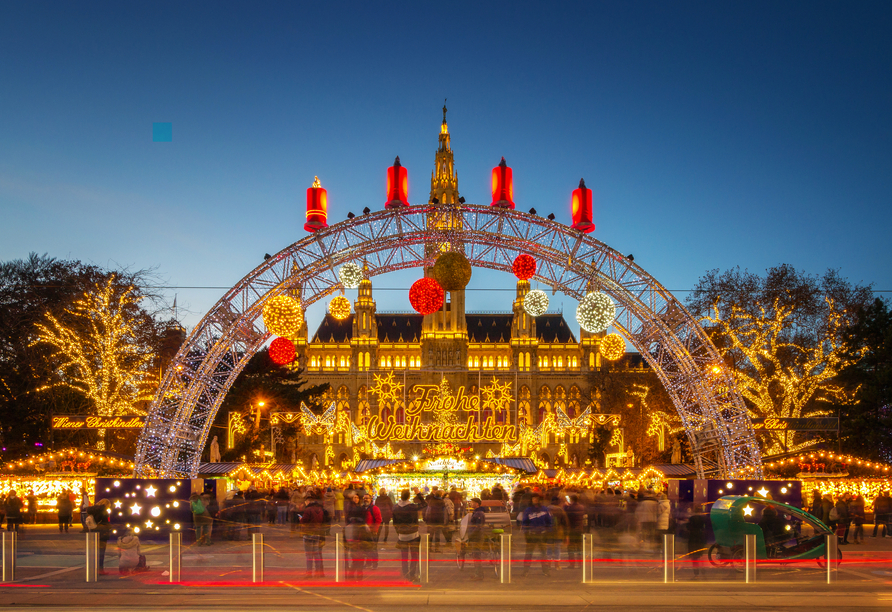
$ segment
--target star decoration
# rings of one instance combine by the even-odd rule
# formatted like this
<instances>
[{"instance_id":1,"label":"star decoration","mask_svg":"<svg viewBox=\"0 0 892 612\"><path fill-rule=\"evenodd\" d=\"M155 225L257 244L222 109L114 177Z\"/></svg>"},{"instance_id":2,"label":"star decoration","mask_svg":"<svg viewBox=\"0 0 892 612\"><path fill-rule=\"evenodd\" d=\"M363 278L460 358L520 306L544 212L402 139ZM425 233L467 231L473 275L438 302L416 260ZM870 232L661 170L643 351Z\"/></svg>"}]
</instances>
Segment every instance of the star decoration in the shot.
<instances>
[{"instance_id":1,"label":"star decoration","mask_svg":"<svg viewBox=\"0 0 892 612\"><path fill-rule=\"evenodd\" d=\"M758 494L763 497L767 497L767 496L769 492L764 486L759 490L757 492Z\"/></svg>"},{"instance_id":2,"label":"star decoration","mask_svg":"<svg viewBox=\"0 0 892 612\"><path fill-rule=\"evenodd\" d=\"M122 502L119 500L114 502L114 506L116 509L120 509L122 506Z\"/></svg>"},{"instance_id":3,"label":"star decoration","mask_svg":"<svg viewBox=\"0 0 892 612\"><path fill-rule=\"evenodd\" d=\"M154 497L157 490L156 488L150 485L150 486L146 487L145 491L147 497Z\"/></svg>"},{"instance_id":4,"label":"star decoration","mask_svg":"<svg viewBox=\"0 0 892 612\"><path fill-rule=\"evenodd\" d=\"M151 528L153 526L153 522L151 520L147 520L145 524L145 525L147 528Z\"/></svg>"},{"instance_id":5,"label":"star decoration","mask_svg":"<svg viewBox=\"0 0 892 612\"><path fill-rule=\"evenodd\" d=\"M141 508L138 504L134 503L130 508L132 512L132 515L139 515Z\"/></svg>"},{"instance_id":6,"label":"star decoration","mask_svg":"<svg viewBox=\"0 0 892 612\"><path fill-rule=\"evenodd\" d=\"M753 510L754 510L751 506L747 506L743 508L744 516L752 516L753 514Z\"/></svg>"}]
</instances>

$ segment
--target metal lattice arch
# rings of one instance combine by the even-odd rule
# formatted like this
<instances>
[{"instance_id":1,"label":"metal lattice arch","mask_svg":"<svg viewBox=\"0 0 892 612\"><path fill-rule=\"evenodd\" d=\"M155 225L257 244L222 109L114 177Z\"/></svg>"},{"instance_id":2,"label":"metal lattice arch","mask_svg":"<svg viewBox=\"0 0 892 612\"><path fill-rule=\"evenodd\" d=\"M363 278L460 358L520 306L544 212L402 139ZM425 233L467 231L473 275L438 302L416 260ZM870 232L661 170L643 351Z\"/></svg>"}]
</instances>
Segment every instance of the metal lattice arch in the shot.
<instances>
[{"instance_id":1,"label":"metal lattice arch","mask_svg":"<svg viewBox=\"0 0 892 612\"><path fill-rule=\"evenodd\" d=\"M253 270L218 301L190 334L169 368L153 403L139 441L135 472L139 476L194 477L217 409L240 371L270 337L262 322L262 307L270 298L298 290L305 307L341 289L336 268L349 261L368 261L369 276L433 265L431 244L462 248L473 266L510 272L513 260L519 253L529 253L538 260L537 280L579 301L592 284L611 296L617 304L616 328L643 355L663 383L680 416L692 446L701 478L704 473L701 456L715 455L722 477L761 478L761 461L752 426L745 407L717 351L700 326L675 297L643 269L602 242L562 224L532 214L488 206L427 204L374 212L322 229L287 247Z\"/></svg>"}]
</instances>

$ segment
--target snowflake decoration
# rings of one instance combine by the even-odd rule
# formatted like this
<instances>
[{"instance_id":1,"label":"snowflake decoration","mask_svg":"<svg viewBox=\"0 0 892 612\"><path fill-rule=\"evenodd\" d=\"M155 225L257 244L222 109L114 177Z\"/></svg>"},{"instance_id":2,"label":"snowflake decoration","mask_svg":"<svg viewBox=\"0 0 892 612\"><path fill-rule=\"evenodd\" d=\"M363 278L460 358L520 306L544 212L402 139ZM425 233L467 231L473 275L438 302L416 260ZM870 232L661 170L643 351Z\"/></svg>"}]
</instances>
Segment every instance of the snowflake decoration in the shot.
<instances>
[{"instance_id":1,"label":"snowflake decoration","mask_svg":"<svg viewBox=\"0 0 892 612\"><path fill-rule=\"evenodd\" d=\"M393 372L389 372L386 376L374 374L375 384L368 391L377 396L379 402L390 402L395 403L401 398L403 389L403 384L395 379Z\"/></svg>"},{"instance_id":2,"label":"snowflake decoration","mask_svg":"<svg viewBox=\"0 0 892 612\"><path fill-rule=\"evenodd\" d=\"M514 401L510 387L512 382L507 382L501 385L494 375L490 384L480 389L485 398L485 403L494 410L507 410L510 403Z\"/></svg>"}]
</instances>

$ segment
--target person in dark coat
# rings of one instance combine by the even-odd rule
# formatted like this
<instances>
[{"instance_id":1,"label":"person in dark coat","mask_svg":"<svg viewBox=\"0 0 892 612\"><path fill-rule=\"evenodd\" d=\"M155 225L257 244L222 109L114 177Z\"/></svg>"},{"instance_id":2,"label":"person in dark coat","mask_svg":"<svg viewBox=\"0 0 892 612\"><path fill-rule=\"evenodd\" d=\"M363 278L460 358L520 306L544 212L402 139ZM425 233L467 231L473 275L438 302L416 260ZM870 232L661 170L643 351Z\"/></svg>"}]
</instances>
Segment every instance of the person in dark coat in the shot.
<instances>
[{"instance_id":1,"label":"person in dark coat","mask_svg":"<svg viewBox=\"0 0 892 612\"><path fill-rule=\"evenodd\" d=\"M17 496L17 491L12 489L6 499L5 508L6 512L7 530L10 531L18 531L22 520L22 514L23 502L21 498Z\"/></svg>"},{"instance_id":2,"label":"person in dark coat","mask_svg":"<svg viewBox=\"0 0 892 612\"><path fill-rule=\"evenodd\" d=\"M390 524L392 517L393 502L384 488L381 488L375 501L375 506L378 507L382 520L383 536L380 541L386 542L389 536Z\"/></svg>"},{"instance_id":3,"label":"person in dark coat","mask_svg":"<svg viewBox=\"0 0 892 612\"><path fill-rule=\"evenodd\" d=\"M468 523L467 541L474 569L474 576L471 580L480 581L484 580L483 571L483 565L481 557L484 541L484 529L486 518L485 513L481 506L483 501L478 498L473 498L470 502L470 506L472 513Z\"/></svg>"},{"instance_id":4,"label":"person in dark coat","mask_svg":"<svg viewBox=\"0 0 892 612\"><path fill-rule=\"evenodd\" d=\"M569 503L565 510L567 516L568 526L568 558L572 565L575 562L580 560L582 547L583 535L585 528L585 521L586 509L579 501L578 495L574 494L569 496Z\"/></svg>"},{"instance_id":5,"label":"person in dark coat","mask_svg":"<svg viewBox=\"0 0 892 612\"><path fill-rule=\"evenodd\" d=\"M849 503L849 510L851 515L851 519L855 527L853 538L854 544L863 544L864 537L863 530L863 525L865 521L865 503L864 498L860 495L856 495Z\"/></svg>"},{"instance_id":6,"label":"person in dark coat","mask_svg":"<svg viewBox=\"0 0 892 612\"><path fill-rule=\"evenodd\" d=\"M402 576L408 580L415 582L419 581L418 565L420 541L420 536L418 526L418 514L428 506L419 492L411 503L410 500L410 491L406 489L401 492L401 500L393 508L393 522L397 537L397 543L401 553L402 569Z\"/></svg>"},{"instance_id":7,"label":"person in dark coat","mask_svg":"<svg viewBox=\"0 0 892 612\"><path fill-rule=\"evenodd\" d=\"M66 489L61 493L57 499L57 515L60 534L62 532L68 533L70 522L71 524L73 509L73 504L69 496L69 491Z\"/></svg>"},{"instance_id":8,"label":"person in dark coat","mask_svg":"<svg viewBox=\"0 0 892 612\"><path fill-rule=\"evenodd\" d=\"M38 503L38 499L34 493L33 489L31 489L26 497L27 507L27 524L37 524Z\"/></svg>"},{"instance_id":9,"label":"person in dark coat","mask_svg":"<svg viewBox=\"0 0 892 612\"><path fill-rule=\"evenodd\" d=\"M316 577L324 577L324 571L322 553L322 548L325 542L325 537L331 518L324 509L317 494L312 493L307 496L304 509L300 517L300 522L306 558L306 567L305 578Z\"/></svg>"},{"instance_id":10,"label":"person in dark coat","mask_svg":"<svg viewBox=\"0 0 892 612\"><path fill-rule=\"evenodd\" d=\"M445 503L442 497L442 491L436 490L431 495L428 500L428 506L425 512L424 519L429 526L431 550L431 552L436 553L440 552L439 546L443 531L448 519L446 510Z\"/></svg>"},{"instance_id":11,"label":"person in dark coat","mask_svg":"<svg viewBox=\"0 0 892 612\"><path fill-rule=\"evenodd\" d=\"M690 515L687 525L688 537L688 555L691 560L694 577L694 579L698 579L700 572L701 558L707 547L706 533L707 517L704 513L696 512Z\"/></svg>"},{"instance_id":12,"label":"person in dark coat","mask_svg":"<svg viewBox=\"0 0 892 612\"><path fill-rule=\"evenodd\" d=\"M818 518L824 523L832 528L833 526L832 522L830 518L830 513L834 506L834 503L831 495L827 494L822 496L821 507L821 514Z\"/></svg>"},{"instance_id":13,"label":"person in dark coat","mask_svg":"<svg viewBox=\"0 0 892 612\"><path fill-rule=\"evenodd\" d=\"M542 571L545 576L550 576L549 563L545 547L547 536L553 525L552 516L547 507L542 505L540 495L536 493L531 495L531 505L524 510L520 523L525 536L525 563L520 576L524 576L528 574L532 560L534 550L539 549L541 555Z\"/></svg>"},{"instance_id":14,"label":"person in dark coat","mask_svg":"<svg viewBox=\"0 0 892 612\"><path fill-rule=\"evenodd\" d=\"M107 545L110 535L111 530L109 520L109 511L111 504L108 499L101 499L94 505L87 508L87 514L92 517L97 527L93 530L99 533L98 541L99 545L98 550L98 575L105 575L104 566L104 562Z\"/></svg>"},{"instance_id":15,"label":"person in dark coat","mask_svg":"<svg viewBox=\"0 0 892 612\"><path fill-rule=\"evenodd\" d=\"M885 538L887 535L887 525L889 520L889 516L892 511L892 500L887 491L883 491L874 501L873 507L875 516L874 523L873 537L876 538L880 526L882 526L881 537Z\"/></svg>"},{"instance_id":16,"label":"person in dark coat","mask_svg":"<svg viewBox=\"0 0 892 612\"><path fill-rule=\"evenodd\" d=\"M848 507L847 494L839 495L835 507L837 517L835 523L836 532L839 539L839 543L845 545L849 544L847 539L849 527L851 521Z\"/></svg>"}]
</instances>

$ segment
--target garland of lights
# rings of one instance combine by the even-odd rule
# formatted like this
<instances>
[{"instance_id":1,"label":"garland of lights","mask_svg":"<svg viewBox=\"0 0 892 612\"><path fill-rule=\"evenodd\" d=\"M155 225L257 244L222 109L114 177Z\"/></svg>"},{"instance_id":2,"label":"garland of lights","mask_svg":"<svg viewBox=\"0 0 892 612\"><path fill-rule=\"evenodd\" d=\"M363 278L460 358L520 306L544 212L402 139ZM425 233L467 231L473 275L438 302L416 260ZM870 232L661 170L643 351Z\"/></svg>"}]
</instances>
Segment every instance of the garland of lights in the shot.
<instances>
[{"instance_id":1,"label":"garland of lights","mask_svg":"<svg viewBox=\"0 0 892 612\"><path fill-rule=\"evenodd\" d=\"M584 330L591 333L599 333L607 329L614 322L616 315L616 308L614 303L607 295L602 292L593 292L587 294L579 304L576 313L576 317L577 321Z\"/></svg>"},{"instance_id":2,"label":"garland of lights","mask_svg":"<svg viewBox=\"0 0 892 612\"><path fill-rule=\"evenodd\" d=\"M348 262L339 268L338 273L339 280L344 287L353 289L358 287L363 278L363 272L359 265L353 262Z\"/></svg>"},{"instance_id":3,"label":"garland of lights","mask_svg":"<svg viewBox=\"0 0 892 612\"><path fill-rule=\"evenodd\" d=\"M338 320L344 320L350 315L351 307L349 300L343 296L336 296L329 302L328 311L331 316Z\"/></svg>"},{"instance_id":4,"label":"garland of lights","mask_svg":"<svg viewBox=\"0 0 892 612\"><path fill-rule=\"evenodd\" d=\"M541 290L537 289L529 292L525 295L523 302L523 307L525 312L532 317L537 317L545 313L548 309L549 301L547 294Z\"/></svg>"},{"instance_id":5,"label":"garland of lights","mask_svg":"<svg viewBox=\"0 0 892 612\"><path fill-rule=\"evenodd\" d=\"M293 342L286 338L278 337L269 345L268 353L271 360L278 365L286 365L293 362L296 357L296 349Z\"/></svg>"},{"instance_id":6,"label":"garland of lights","mask_svg":"<svg viewBox=\"0 0 892 612\"><path fill-rule=\"evenodd\" d=\"M285 337L297 334L304 322L303 310L299 302L290 296L280 295L270 299L265 305L262 312L263 322L269 332L278 336Z\"/></svg>"},{"instance_id":7,"label":"garland of lights","mask_svg":"<svg viewBox=\"0 0 892 612\"><path fill-rule=\"evenodd\" d=\"M528 280L535 275L537 266L536 261L531 255L525 254L520 254L514 259L512 266L512 271L517 278L521 280Z\"/></svg>"},{"instance_id":8,"label":"garland of lights","mask_svg":"<svg viewBox=\"0 0 892 612\"><path fill-rule=\"evenodd\" d=\"M423 315L431 314L438 311L443 306L445 298L443 289L435 279L431 278L423 278L416 281L411 287L409 293L409 299L412 306L417 312Z\"/></svg>"},{"instance_id":9,"label":"garland of lights","mask_svg":"<svg viewBox=\"0 0 892 612\"><path fill-rule=\"evenodd\" d=\"M625 342L621 336L617 334L609 334L601 340L599 349L602 356L611 361L615 361L622 357L625 352Z\"/></svg>"}]
</instances>

